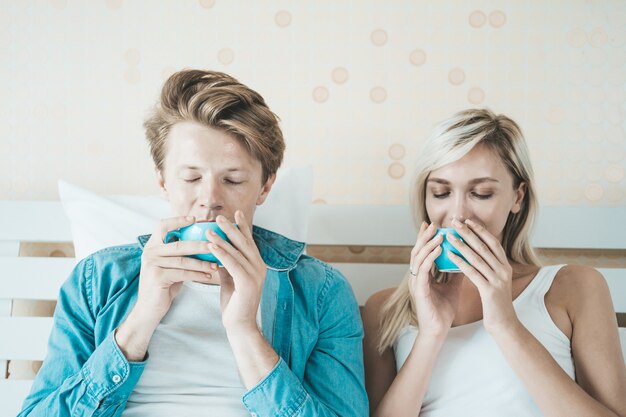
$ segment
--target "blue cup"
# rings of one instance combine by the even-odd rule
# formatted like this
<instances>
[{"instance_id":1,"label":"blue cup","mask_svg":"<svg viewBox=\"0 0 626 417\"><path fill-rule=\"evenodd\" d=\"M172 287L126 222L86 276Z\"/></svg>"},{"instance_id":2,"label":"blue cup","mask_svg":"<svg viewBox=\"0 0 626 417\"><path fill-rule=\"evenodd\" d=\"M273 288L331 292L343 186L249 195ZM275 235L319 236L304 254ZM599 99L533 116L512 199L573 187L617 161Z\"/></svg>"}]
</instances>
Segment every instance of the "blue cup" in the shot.
<instances>
[{"instance_id":1,"label":"blue cup","mask_svg":"<svg viewBox=\"0 0 626 417\"><path fill-rule=\"evenodd\" d=\"M207 230L212 230L223 239L229 243L230 242L226 235L218 225L216 222L198 222L185 227L168 232L165 237L164 243L169 243L177 240L186 241L208 241L206 234ZM190 257L205 261L216 263L221 266L221 262L211 253L199 253L201 254L189 255Z\"/></svg>"},{"instance_id":2,"label":"blue cup","mask_svg":"<svg viewBox=\"0 0 626 417\"><path fill-rule=\"evenodd\" d=\"M441 244L442 251L440 255L436 258L435 263L440 272L445 272L452 273L463 272L458 267L448 256L449 252L452 252L465 260L465 259L461 254L447 239L446 234L450 233L462 241L463 240L454 228L438 228L435 235L443 235L443 240Z\"/></svg>"}]
</instances>

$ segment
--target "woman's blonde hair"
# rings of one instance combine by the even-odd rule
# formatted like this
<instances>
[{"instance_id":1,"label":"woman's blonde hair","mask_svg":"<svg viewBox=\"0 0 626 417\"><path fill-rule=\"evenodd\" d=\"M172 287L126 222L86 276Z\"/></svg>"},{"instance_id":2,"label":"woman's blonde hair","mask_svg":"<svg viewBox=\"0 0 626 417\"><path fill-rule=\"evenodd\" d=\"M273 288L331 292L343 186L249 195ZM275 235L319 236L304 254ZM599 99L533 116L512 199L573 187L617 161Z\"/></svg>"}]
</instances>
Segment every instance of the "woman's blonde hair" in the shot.
<instances>
[{"instance_id":1,"label":"woman's blonde hair","mask_svg":"<svg viewBox=\"0 0 626 417\"><path fill-rule=\"evenodd\" d=\"M285 148L285 144L278 117L271 111L260 94L225 73L200 70L182 70L171 75L163 86L159 102L144 123L145 130L151 153L157 171L163 172L167 137L173 125L182 121L190 121L221 130L234 136L254 158L261 162L264 184L271 174L275 174L281 164Z\"/></svg>"},{"instance_id":2,"label":"woman's blonde hair","mask_svg":"<svg viewBox=\"0 0 626 417\"><path fill-rule=\"evenodd\" d=\"M509 259L518 263L530 265L539 265L539 261L530 245L529 238L537 211L537 200L534 182L534 176L526 143L520 128L513 120L504 115L497 115L487 109L469 109L457 113L453 116L437 125L426 142L422 152L418 159L410 194L413 219L417 226L423 221L430 223L425 203L426 189L426 182L431 172L460 159L470 152L477 144L483 144L499 156L513 178L513 185L516 190L521 183L525 183L525 192L520 211L516 213L510 212L503 231L502 245ZM381 353L393 344L401 329L407 325L418 325L414 306L409 291L409 272L382 307L380 332L378 348Z\"/></svg>"}]
</instances>

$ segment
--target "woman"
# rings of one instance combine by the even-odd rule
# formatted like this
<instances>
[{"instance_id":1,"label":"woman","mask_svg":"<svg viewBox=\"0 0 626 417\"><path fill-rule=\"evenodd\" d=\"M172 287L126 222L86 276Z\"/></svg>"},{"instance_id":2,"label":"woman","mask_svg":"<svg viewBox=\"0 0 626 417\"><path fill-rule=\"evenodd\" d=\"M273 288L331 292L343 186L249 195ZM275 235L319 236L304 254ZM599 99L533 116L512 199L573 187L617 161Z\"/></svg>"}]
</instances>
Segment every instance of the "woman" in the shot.
<instances>
[{"instance_id":1,"label":"woman","mask_svg":"<svg viewBox=\"0 0 626 417\"><path fill-rule=\"evenodd\" d=\"M364 313L366 386L369 396L371 413L375 416L481 416L626 416L626 372L609 291L603 277L595 269L582 266L541 266L530 245L529 236L537 207L535 186L528 151L520 129L512 119L486 110L466 110L441 123L427 142L417 167L417 176L412 188L412 206L417 224L421 224L406 276L397 289L387 289L375 294L367 301ZM451 254L450 258L463 273L446 273L437 272L433 262L441 253L442 235L436 235L437 227L453 227L463 240L448 233L447 238L464 258Z\"/></svg>"}]
</instances>

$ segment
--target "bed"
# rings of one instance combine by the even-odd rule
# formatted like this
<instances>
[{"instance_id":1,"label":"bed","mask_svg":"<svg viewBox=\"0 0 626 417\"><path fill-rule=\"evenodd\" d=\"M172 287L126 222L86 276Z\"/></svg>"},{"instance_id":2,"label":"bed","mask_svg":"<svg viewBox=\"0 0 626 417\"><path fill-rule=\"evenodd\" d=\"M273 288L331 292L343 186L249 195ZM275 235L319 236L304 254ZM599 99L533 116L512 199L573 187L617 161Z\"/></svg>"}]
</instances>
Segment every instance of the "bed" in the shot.
<instances>
[{"instance_id":1,"label":"bed","mask_svg":"<svg viewBox=\"0 0 626 417\"><path fill-rule=\"evenodd\" d=\"M0 417L13 416L17 413L45 356L47 340L52 323L52 314L59 288L75 264L75 246L72 240L71 224L60 201L0 201L0 366ZM331 263L345 274L351 284L359 303L363 304L368 296L380 289L395 286L406 271L409 254L415 235L408 208L404 206L362 206L315 204L307 211L308 225L306 229L307 253ZM569 263L582 263L596 267L605 277L609 285L620 328L622 351L626 352L626 222L614 220L626 218L625 208L563 207L542 207L532 240L544 264Z\"/></svg>"}]
</instances>

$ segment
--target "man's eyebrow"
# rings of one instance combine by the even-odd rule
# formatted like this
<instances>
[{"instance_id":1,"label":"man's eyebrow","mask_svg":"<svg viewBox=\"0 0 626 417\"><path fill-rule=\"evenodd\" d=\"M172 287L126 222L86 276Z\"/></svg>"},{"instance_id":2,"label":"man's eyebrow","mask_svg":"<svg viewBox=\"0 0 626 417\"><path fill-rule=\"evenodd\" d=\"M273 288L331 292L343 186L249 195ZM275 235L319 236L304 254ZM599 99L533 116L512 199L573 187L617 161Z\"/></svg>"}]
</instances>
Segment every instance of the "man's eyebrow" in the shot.
<instances>
[{"instance_id":1,"label":"man's eyebrow","mask_svg":"<svg viewBox=\"0 0 626 417\"><path fill-rule=\"evenodd\" d=\"M179 170L201 170L202 168L197 166L189 165L183 165L178 167ZM246 169L241 167L233 167L225 169L225 171L230 172L236 172L240 171L242 172L246 172Z\"/></svg>"}]
</instances>

